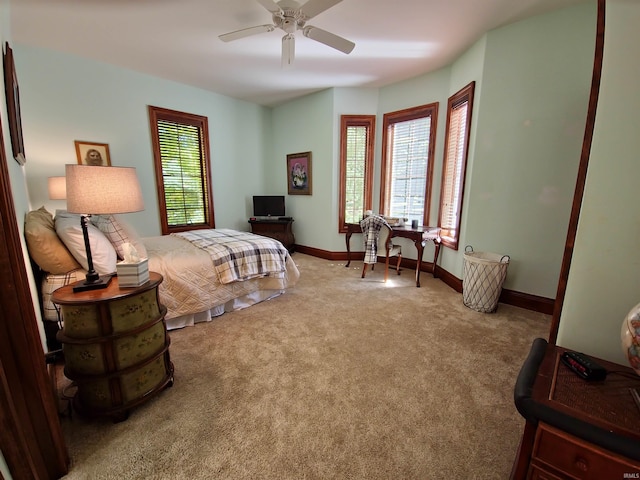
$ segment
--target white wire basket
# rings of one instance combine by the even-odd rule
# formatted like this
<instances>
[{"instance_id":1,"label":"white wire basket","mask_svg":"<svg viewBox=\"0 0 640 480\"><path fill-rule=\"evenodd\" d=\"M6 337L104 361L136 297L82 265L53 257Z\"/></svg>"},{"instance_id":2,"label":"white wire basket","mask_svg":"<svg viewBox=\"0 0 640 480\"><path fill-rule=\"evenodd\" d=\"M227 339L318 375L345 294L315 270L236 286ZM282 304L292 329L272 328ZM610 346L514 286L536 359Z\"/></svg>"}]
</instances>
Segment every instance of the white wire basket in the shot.
<instances>
[{"instance_id":1,"label":"white wire basket","mask_svg":"<svg viewBox=\"0 0 640 480\"><path fill-rule=\"evenodd\" d=\"M510 256L487 252L474 252L472 246L467 246L464 253L463 274L463 304L472 309L484 313L492 313L496 311L503 284L506 277Z\"/></svg>"}]
</instances>

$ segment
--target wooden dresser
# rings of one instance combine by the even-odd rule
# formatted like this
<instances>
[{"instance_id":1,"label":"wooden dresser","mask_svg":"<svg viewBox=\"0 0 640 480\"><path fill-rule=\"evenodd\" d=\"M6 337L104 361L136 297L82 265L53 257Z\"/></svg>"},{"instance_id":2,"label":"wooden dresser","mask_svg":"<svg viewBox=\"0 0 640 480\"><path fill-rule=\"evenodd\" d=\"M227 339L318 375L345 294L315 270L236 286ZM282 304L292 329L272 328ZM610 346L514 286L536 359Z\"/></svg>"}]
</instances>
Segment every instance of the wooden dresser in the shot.
<instances>
[{"instance_id":1,"label":"wooden dresser","mask_svg":"<svg viewBox=\"0 0 640 480\"><path fill-rule=\"evenodd\" d=\"M273 238L281 242L290 253L294 252L295 246L295 239L292 228L293 222L294 220L290 218L282 219L275 218L273 219L250 219L249 222L251 226L252 233Z\"/></svg>"},{"instance_id":2,"label":"wooden dresser","mask_svg":"<svg viewBox=\"0 0 640 480\"><path fill-rule=\"evenodd\" d=\"M173 367L169 355L169 340L164 319L167 310L158 301L158 287L163 279L159 273L151 272L149 281L138 287L120 288L116 276L106 289L74 292L72 283L53 292L52 301L61 307L63 327L57 336L63 347L65 363L65 375L76 383L77 389L73 399L73 406L80 413L88 416L107 415L118 421L126 419L130 409L146 401L173 383Z\"/></svg>"},{"instance_id":3,"label":"wooden dresser","mask_svg":"<svg viewBox=\"0 0 640 480\"><path fill-rule=\"evenodd\" d=\"M629 388L640 389L640 377L630 368L595 358L609 373L604 381L584 381L559 360L564 349L548 344L542 339L537 339L519 374L514 395L516 406L526 420L525 428L510 479L583 480L640 479L640 408L635 404Z\"/></svg>"}]
</instances>

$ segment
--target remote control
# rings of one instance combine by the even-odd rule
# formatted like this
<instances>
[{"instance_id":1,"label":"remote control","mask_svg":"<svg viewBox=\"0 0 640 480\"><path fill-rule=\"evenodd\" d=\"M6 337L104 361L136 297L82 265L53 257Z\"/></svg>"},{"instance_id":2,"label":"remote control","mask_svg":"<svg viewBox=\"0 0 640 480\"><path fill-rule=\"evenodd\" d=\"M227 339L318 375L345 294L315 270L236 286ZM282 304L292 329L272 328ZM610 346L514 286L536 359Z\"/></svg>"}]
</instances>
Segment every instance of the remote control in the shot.
<instances>
[{"instance_id":1,"label":"remote control","mask_svg":"<svg viewBox=\"0 0 640 480\"><path fill-rule=\"evenodd\" d=\"M579 352L567 351L561 355L561 361L577 374L580 377L589 381L597 381L604 380L607 375L607 370L589 357Z\"/></svg>"}]
</instances>

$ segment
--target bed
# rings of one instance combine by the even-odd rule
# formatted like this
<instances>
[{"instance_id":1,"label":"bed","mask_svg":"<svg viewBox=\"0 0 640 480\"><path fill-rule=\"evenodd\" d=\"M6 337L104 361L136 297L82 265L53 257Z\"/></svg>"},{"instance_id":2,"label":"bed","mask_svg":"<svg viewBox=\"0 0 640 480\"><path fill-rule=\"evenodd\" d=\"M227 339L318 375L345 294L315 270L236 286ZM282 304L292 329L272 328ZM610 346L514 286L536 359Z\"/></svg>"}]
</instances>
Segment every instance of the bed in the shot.
<instances>
[{"instance_id":1,"label":"bed","mask_svg":"<svg viewBox=\"0 0 640 480\"><path fill-rule=\"evenodd\" d=\"M208 321L222 314L247 307L282 294L297 283L299 272L287 249L276 240L246 232L227 229L197 230L169 235L140 238L131 225L119 216L101 215L90 218L89 233L94 268L101 275L115 272L115 264L124 258L125 249L132 245L141 258L148 258L149 270L162 274L164 279L159 288L160 302L167 307L166 321L168 329L177 329ZM25 237L32 262L39 269L42 316L46 324L60 321L57 308L51 301L52 292L66 284L84 279L88 267L79 216L60 210L54 216L42 207L27 214L25 220Z\"/></svg>"}]
</instances>

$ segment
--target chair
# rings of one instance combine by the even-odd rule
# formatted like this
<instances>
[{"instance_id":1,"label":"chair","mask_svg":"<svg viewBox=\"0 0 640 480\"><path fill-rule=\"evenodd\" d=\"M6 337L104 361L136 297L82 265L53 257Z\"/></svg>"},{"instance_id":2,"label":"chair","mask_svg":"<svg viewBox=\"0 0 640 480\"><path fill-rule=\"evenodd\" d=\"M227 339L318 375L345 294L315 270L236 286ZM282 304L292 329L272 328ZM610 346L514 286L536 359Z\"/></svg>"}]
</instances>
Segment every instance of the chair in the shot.
<instances>
[{"instance_id":1,"label":"chair","mask_svg":"<svg viewBox=\"0 0 640 480\"><path fill-rule=\"evenodd\" d=\"M398 275L400 275L401 253L401 246L393 244L391 236L392 229L383 217L379 215L369 215L360 222L365 246L365 254L361 278L365 278L368 264L371 264L373 270L379 256L385 256L385 272L384 281L386 282L388 278L389 258L393 256L397 256L396 269Z\"/></svg>"}]
</instances>

